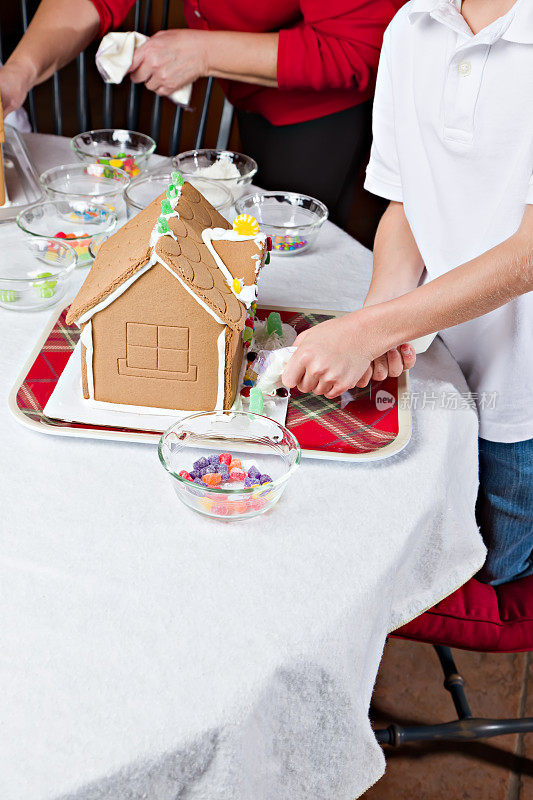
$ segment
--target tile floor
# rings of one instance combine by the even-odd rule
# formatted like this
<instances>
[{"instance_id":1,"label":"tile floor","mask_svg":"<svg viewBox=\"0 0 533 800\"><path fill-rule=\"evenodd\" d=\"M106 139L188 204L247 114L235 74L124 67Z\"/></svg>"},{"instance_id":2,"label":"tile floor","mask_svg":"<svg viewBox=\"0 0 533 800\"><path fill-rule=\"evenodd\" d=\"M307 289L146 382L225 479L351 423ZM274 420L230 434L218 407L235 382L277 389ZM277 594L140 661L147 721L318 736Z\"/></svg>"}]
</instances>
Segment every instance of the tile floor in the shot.
<instances>
[{"instance_id":1,"label":"tile floor","mask_svg":"<svg viewBox=\"0 0 533 800\"><path fill-rule=\"evenodd\" d=\"M458 744L448 743L407 745L397 750L386 748L387 771L383 779L364 795L365 800L484 800L533 800L533 733L522 736L511 735L473 743ZM385 727L392 722L415 723L444 722L454 718L454 708L450 697L442 686L442 675L439 662L433 648L427 645L390 639L386 647L373 698L371 716L376 727ZM465 679L467 697L474 715L484 717L504 717L533 716L533 658L531 654L487 654L453 651L457 667Z\"/></svg>"}]
</instances>

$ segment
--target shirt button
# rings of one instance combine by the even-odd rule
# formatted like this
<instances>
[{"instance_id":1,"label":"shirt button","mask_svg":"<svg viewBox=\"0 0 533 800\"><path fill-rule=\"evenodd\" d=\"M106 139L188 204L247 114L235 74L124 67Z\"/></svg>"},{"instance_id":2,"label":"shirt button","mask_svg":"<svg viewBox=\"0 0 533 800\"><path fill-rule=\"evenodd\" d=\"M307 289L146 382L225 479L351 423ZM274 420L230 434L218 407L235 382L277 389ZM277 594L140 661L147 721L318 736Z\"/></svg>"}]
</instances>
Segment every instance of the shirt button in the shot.
<instances>
[{"instance_id":1,"label":"shirt button","mask_svg":"<svg viewBox=\"0 0 533 800\"><path fill-rule=\"evenodd\" d=\"M462 61L457 64L457 71L460 76L465 77L471 74L471 68L472 70L471 62L467 61Z\"/></svg>"},{"instance_id":2,"label":"shirt button","mask_svg":"<svg viewBox=\"0 0 533 800\"><path fill-rule=\"evenodd\" d=\"M196 17L201 18L202 16L201 11L200 13L199 9L195 9L194 12L196 16Z\"/></svg>"}]
</instances>

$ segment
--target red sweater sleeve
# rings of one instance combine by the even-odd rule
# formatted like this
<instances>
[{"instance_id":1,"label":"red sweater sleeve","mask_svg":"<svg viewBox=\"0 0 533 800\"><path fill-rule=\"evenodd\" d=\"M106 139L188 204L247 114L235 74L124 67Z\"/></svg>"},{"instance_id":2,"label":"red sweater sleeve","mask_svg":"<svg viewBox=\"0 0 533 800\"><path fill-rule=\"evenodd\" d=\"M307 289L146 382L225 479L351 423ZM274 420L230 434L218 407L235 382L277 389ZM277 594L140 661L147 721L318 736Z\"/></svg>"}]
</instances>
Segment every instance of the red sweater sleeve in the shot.
<instances>
[{"instance_id":1,"label":"red sweater sleeve","mask_svg":"<svg viewBox=\"0 0 533 800\"><path fill-rule=\"evenodd\" d=\"M279 31L277 74L279 88L287 90L298 89L312 89L316 90L357 88L362 92L372 87L375 80L384 31L397 10L402 6L405 0L313 0L299 0L303 19L295 27Z\"/></svg>"},{"instance_id":2,"label":"red sweater sleeve","mask_svg":"<svg viewBox=\"0 0 533 800\"><path fill-rule=\"evenodd\" d=\"M119 27L124 21L128 13L135 3L136 0L91 0L97 11L100 17L100 28L99 35L102 36L110 30Z\"/></svg>"}]
</instances>

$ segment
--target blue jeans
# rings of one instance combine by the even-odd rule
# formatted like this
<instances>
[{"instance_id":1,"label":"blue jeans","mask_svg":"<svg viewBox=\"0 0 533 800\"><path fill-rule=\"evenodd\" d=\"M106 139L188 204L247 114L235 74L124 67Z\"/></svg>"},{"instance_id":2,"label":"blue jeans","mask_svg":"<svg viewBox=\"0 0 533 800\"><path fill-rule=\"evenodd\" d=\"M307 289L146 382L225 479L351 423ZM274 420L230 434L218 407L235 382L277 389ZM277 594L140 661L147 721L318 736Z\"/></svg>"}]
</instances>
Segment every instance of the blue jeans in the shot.
<instances>
[{"instance_id":1,"label":"blue jeans","mask_svg":"<svg viewBox=\"0 0 533 800\"><path fill-rule=\"evenodd\" d=\"M479 472L480 484L476 510L477 519L488 551L486 562L476 578L483 582L497 585L533 574L533 439L515 443L502 443L479 439Z\"/></svg>"}]
</instances>

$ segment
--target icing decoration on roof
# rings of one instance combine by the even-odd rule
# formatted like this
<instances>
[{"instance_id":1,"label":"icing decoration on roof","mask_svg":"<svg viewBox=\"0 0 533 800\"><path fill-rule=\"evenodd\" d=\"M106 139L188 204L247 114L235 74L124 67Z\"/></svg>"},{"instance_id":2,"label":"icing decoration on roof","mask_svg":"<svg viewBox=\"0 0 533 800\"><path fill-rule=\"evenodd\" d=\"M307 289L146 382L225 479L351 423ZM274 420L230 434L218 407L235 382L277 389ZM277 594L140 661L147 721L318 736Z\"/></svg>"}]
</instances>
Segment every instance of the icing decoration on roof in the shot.
<instances>
[{"instance_id":1,"label":"icing decoration on roof","mask_svg":"<svg viewBox=\"0 0 533 800\"><path fill-rule=\"evenodd\" d=\"M256 219L252 216L248 214L241 214L234 219L233 226L233 230L240 235L249 236L256 236L259 232L259 225Z\"/></svg>"},{"instance_id":2,"label":"icing decoration on roof","mask_svg":"<svg viewBox=\"0 0 533 800\"><path fill-rule=\"evenodd\" d=\"M171 178L172 182L175 186L179 187L183 186L184 182L184 179L180 172L174 171L171 174Z\"/></svg>"},{"instance_id":3,"label":"icing decoration on roof","mask_svg":"<svg viewBox=\"0 0 533 800\"><path fill-rule=\"evenodd\" d=\"M162 216L160 216L157 221L157 229L159 233L164 234L169 233L169 227L168 222L166 218Z\"/></svg>"},{"instance_id":4,"label":"icing decoration on roof","mask_svg":"<svg viewBox=\"0 0 533 800\"><path fill-rule=\"evenodd\" d=\"M161 202L161 207L163 216L164 215L169 215L172 213L173 209L171 204L169 200L164 198Z\"/></svg>"}]
</instances>

